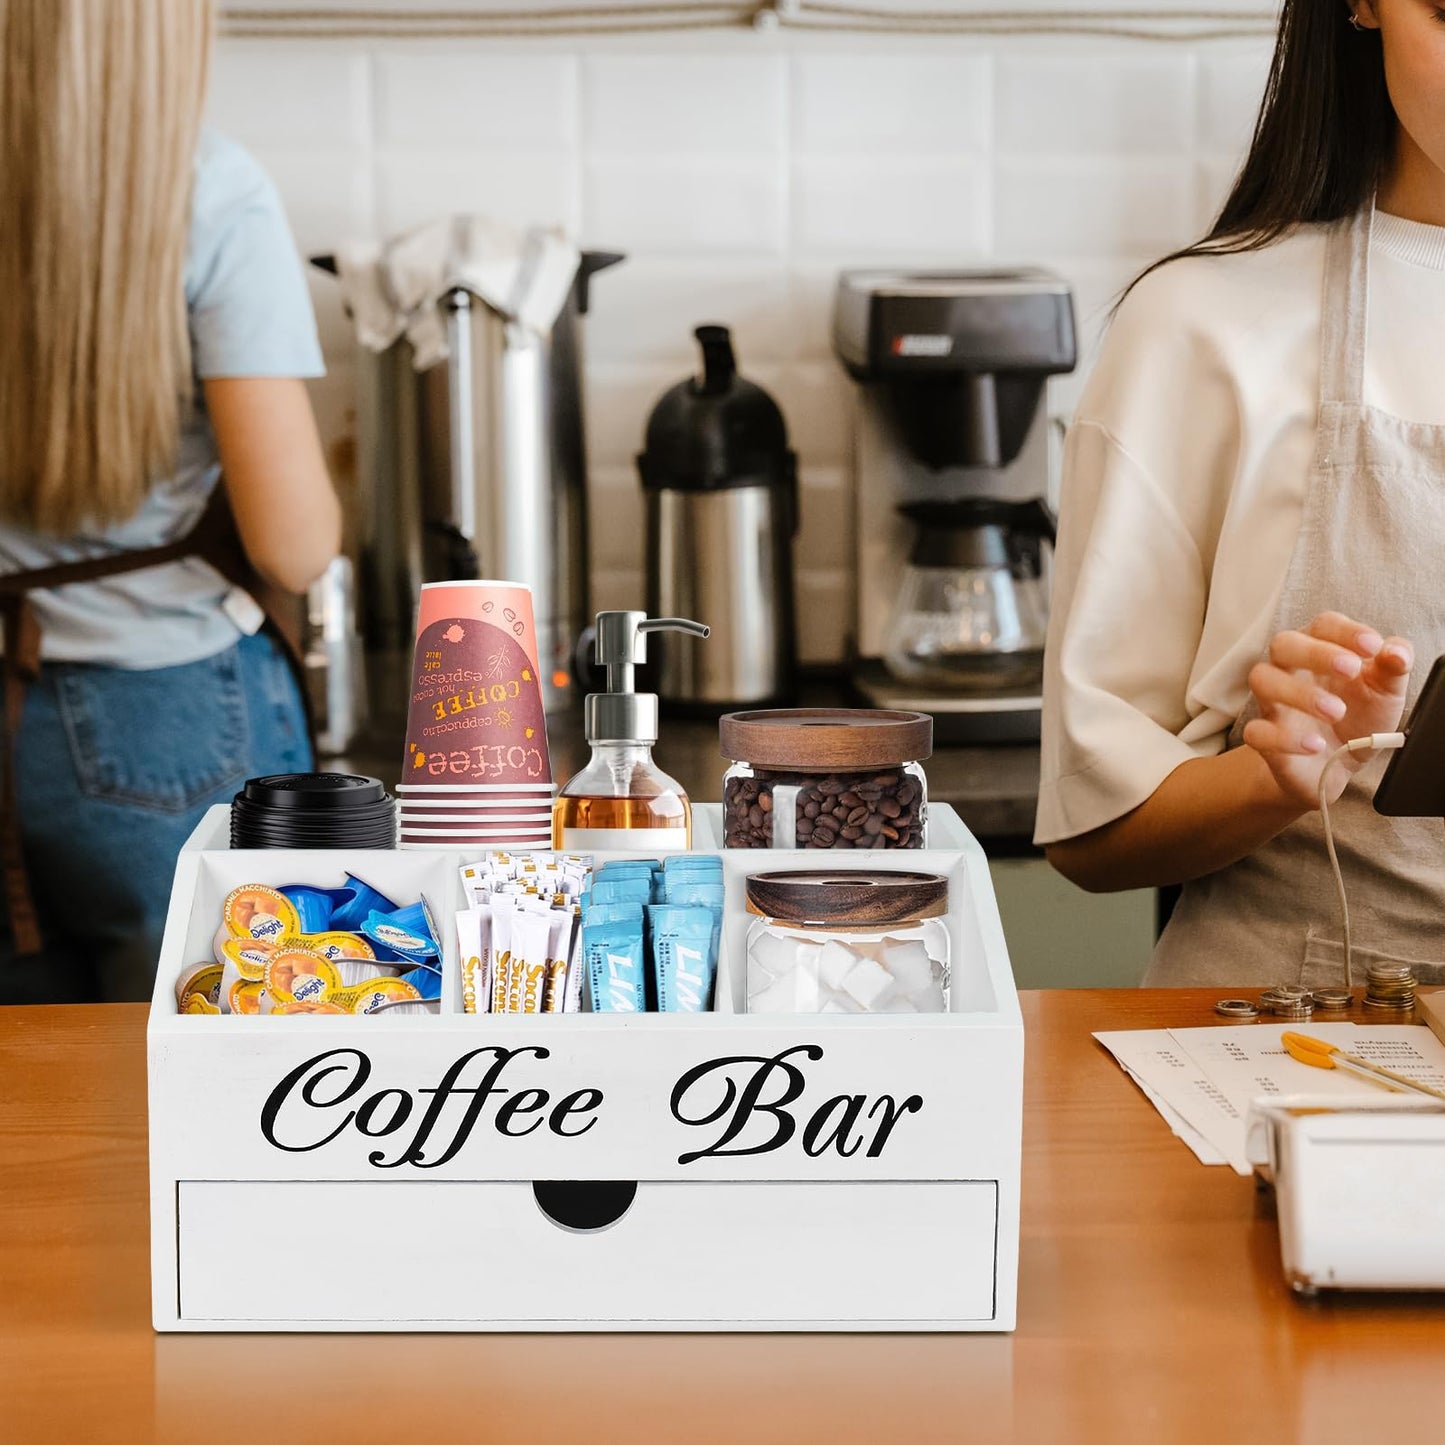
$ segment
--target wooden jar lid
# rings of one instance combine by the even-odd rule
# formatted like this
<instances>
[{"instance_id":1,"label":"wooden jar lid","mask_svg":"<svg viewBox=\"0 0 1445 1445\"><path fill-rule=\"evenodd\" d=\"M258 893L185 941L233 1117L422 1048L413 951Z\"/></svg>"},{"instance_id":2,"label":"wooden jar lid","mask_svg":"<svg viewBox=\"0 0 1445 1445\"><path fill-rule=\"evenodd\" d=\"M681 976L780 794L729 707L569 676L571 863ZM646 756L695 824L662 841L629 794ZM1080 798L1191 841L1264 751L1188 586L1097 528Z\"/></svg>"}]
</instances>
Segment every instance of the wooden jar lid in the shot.
<instances>
[{"instance_id":1,"label":"wooden jar lid","mask_svg":"<svg viewBox=\"0 0 1445 1445\"><path fill-rule=\"evenodd\" d=\"M947 912L948 886L946 877L921 872L877 870L792 870L749 875L746 880L747 911L789 923L810 922L841 925L877 924L887 926L925 917L940 916Z\"/></svg>"},{"instance_id":2,"label":"wooden jar lid","mask_svg":"<svg viewBox=\"0 0 1445 1445\"><path fill-rule=\"evenodd\" d=\"M720 747L724 757L762 767L816 773L897 766L932 756L933 720L927 713L883 710L817 708L749 711L727 714L720 719Z\"/></svg>"}]
</instances>

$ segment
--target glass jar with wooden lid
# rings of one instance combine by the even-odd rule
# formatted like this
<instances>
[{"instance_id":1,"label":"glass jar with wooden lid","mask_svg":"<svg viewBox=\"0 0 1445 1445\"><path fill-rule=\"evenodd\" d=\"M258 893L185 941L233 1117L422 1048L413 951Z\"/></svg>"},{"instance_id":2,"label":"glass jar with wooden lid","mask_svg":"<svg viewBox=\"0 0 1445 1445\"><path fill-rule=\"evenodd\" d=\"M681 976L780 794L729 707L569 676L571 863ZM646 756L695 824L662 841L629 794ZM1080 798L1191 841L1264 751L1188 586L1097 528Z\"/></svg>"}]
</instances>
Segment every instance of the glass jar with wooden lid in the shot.
<instances>
[{"instance_id":1,"label":"glass jar with wooden lid","mask_svg":"<svg viewBox=\"0 0 1445 1445\"><path fill-rule=\"evenodd\" d=\"M747 910L754 916L747 934L746 1010L750 1013L924 1013L945 1011L948 1003L949 940L946 922L948 887L945 877L926 873L847 868L833 871L783 871L750 875L746 881Z\"/></svg>"},{"instance_id":2,"label":"glass jar with wooden lid","mask_svg":"<svg viewBox=\"0 0 1445 1445\"><path fill-rule=\"evenodd\" d=\"M720 719L720 750L731 762L723 781L724 844L727 848L868 849L918 849L926 846L927 786L922 764L932 753L932 718L923 713L864 709L786 709L732 713Z\"/></svg>"}]
</instances>

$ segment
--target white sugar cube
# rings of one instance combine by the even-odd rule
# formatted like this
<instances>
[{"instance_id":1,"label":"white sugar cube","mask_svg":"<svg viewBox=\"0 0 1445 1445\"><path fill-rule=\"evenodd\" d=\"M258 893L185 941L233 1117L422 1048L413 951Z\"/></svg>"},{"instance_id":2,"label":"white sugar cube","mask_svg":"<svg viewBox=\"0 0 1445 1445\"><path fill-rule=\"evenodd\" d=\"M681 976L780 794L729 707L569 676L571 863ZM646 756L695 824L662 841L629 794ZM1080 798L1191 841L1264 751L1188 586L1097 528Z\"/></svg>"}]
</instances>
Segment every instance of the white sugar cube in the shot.
<instances>
[{"instance_id":1,"label":"white sugar cube","mask_svg":"<svg viewBox=\"0 0 1445 1445\"><path fill-rule=\"evenodd\" d=\"M912 994L931 985L933 981L933 964L928 954L926 945L920 940L890 941L883 947L883 963L896 981L899 988L904 994Z\"/></svg>"},{"instance_id":2,"label":"white sugar cube","mask_svg":"<svg viewBox=\"0 0 1445 1445\"><path fill-rule=\"evenodd\" d=\"M842 989L851 995L865 1010L875 1010L881 1007L882 1003L896 991L893 977L877 962L868 958L858 958L854 966L843 980Z\"/></svg>"},{"instance_id":3,"label":"white sugar cube","mask_svg":"<svg viewBox=\"0 0 1445 1445\"><path fill-rule=\"evenodd\" d=\"M749 943L750 962L774 977L784 975L792 971L798 964L797 946L787 939L772 933L764 932Z\"/></svg>"},{"instance_id":4,"label":"white sugar cube","mask_svg":"<svg viewBox=\"0 0 1445 1445\"><path fill-rule=\"evenodd\" d=\"M856 1014L864 1012L863 1008L846 993L829 993L822 995L823 1000L818 1011L822 1013L833 1013Z\"/></svg>"},{"instance_id":5,"label":"white sugar cube","mask_svg":"<svg viewBox=\"0 0 1445 1445\"><path fill-rule=\"evenodd\" d=\"M817 966L823 983L828 989L837 990L843 986L845 979L860 960L860 956L837 940L830 940L821 946L818 953Z\"/></svg>"},{"instance_id":6,"label":"white sugar cube","mask_svg":"<svg viewBox=\"0 0 1445 1445\"><path fill-rule=\"evenodd\" d=\"M886 1013L915 1013L920 1011L908 998L901 995L894 995L885 1002L879 1011Z\"/></svg>"}]
</instances>

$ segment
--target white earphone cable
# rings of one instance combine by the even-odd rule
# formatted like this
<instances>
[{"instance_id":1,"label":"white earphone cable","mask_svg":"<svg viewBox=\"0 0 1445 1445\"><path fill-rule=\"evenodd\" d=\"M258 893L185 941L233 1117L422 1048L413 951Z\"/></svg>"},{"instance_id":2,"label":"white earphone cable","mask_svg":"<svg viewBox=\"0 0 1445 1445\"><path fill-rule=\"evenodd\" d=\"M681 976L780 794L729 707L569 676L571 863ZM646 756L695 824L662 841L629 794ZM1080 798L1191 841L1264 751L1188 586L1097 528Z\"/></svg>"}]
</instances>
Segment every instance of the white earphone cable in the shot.
<instances>
[{"instance_id":1,"label":"white earphone cable","mask_svg":"<svg viewBox=\"0 0 1445 1445\"><path fill-rule=\"evenodd\" d=\"M1352 963L1352 942L1347 895L1334 841L1326 784L1330 767L1348 753L1391 750L1401 747L1406 739L1403 732L1374 733L1353 739L1339 747L1327 758L1320 772L1318 799L1327 851L1337 890L1343 932L1345 988L1353 988Z\"/></svg>"}]
</instances>

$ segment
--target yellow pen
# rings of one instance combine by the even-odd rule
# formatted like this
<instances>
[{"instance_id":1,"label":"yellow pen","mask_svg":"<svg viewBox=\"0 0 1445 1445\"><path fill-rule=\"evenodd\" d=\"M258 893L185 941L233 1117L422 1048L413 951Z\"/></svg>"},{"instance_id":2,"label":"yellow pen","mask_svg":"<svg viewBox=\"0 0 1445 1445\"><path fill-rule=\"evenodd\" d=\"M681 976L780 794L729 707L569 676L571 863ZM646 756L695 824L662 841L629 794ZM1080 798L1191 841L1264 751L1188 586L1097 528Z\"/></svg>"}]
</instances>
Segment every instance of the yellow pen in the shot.
<instances>
[{"instance_id":1,"label":"yellow pen","mask_svg":"<svg viewBox=\"0 0 1445 1445\"><path fill-rule=\"evenodd\" d=\"M1327 1069L1336 1068L1367 1079L1386 1088L1423 1094L1445 1102L1445 1092L1368 1061L1325 1041L1291 1031L1284 1031L1281 1036L1281 1043L1293 1059L1312 1066Z\"/></svg>"}]
</instances>

